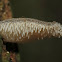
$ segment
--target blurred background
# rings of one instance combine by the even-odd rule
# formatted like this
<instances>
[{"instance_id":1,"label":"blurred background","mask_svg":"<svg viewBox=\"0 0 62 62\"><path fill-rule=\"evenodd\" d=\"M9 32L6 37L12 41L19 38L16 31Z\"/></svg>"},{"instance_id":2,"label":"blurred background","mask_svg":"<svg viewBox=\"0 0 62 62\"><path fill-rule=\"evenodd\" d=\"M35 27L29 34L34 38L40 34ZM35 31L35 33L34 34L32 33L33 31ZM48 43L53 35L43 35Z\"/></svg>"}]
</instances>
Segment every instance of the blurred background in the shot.
<instances>
[{"instance_id":1,"label":"blurred background","mask_svg":"<svg viewBox=\"0 0 62 62\"><path fill-rule=\"evenodd\" d=\"M3 12L1 10L0 13L1 15L4 14L4 15L0 17L1 19L2 20L12 18L12 17L17 18L23 17L24 18L33 18L38 19L44 21L50 21L48 22L52 21L56 21L62 24L62 1L60 0L0 0L4 2L4 1L8 3L3 3L4 5L3 10L4 8ZM34 42L29 43L19 44L19 49L20 57L21 61L19 62L62 62L62 38L58 39L59 38L51 38L49 39L45 39L41 40ZM17 59L19 58L15 53L14 55L11 53L12 56L11 57L12 59L15 55ZM16 44L12 44L13 45L15 45L10 48L11 52L12 51L12 47L16 46ZM11 46L11 44L9 44L5 45L8 47L8 45ZM15 47L15 52L17 49L17 47ZM0 7L2 7L1 4ZM15 59L14 61L16 62Z\"/></svg>"},{"instance_id":2,"label":"blurred background","mask_svg":"<svg viewBox=\"0 0 62 62\"><path fill-rule=\"evenodd\" d=\"M30 17L28 18L34 18L43 20L52 21L57 21L62 23L61 19L62 21L62 2L61 4L62 1L60 0L10 0L12 10L13 14L13 17L28 17L26 18Z\"/></svg>"}]
</instances>

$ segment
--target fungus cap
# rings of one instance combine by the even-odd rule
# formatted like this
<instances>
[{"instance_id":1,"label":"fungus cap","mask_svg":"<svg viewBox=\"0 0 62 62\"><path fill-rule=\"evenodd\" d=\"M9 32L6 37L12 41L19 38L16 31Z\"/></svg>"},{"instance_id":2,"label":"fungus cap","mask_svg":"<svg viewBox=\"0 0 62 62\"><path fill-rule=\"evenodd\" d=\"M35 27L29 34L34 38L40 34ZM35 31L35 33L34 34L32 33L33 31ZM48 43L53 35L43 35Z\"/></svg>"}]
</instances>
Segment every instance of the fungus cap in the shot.
<instances>
[{"instance_id":1,"label":"fungus cap","mask_svg":"<svg viewBox=\"0 0 62 62\"><path fill-rule=\"evenodd\" d=\"M22 42L26 42L27 41L28 42L30 40L39 39L37 40L42 39L46 37L59 37L59 39L62 35L62 25L60 23L56 22L46 22L35 19L27 18L11 18L13 19L9 19L1 21L0 22L0 34L3 38L4 41L9 42L17 42L15 43Z\"/></svg>"}]
</instances>

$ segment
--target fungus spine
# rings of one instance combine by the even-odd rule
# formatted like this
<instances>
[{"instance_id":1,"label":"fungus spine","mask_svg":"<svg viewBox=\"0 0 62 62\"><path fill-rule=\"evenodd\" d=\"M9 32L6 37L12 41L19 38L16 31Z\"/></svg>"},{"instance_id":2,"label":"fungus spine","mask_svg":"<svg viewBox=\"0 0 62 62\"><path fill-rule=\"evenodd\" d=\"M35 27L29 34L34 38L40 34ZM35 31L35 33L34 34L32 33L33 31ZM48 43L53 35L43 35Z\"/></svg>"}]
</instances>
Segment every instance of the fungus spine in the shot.
<instances>
[{"instance_id":1,"label":"fungus spine","mask_svg":"<svg viewBox=\"0 0 62 62\"><path fill-rule=\"evenodd\" d=\"M42 39L46 37L52 37L50 36L55 37L56 37L60 38L62 35L62 25L60 23L56 22L46 22L35 19L27 18L11 18L13 19L9 19L2 21L0 21L0 35L3 37L4 41L9 42L23 42L27 41L31 39Z\"/></svg>"}]
</instances>

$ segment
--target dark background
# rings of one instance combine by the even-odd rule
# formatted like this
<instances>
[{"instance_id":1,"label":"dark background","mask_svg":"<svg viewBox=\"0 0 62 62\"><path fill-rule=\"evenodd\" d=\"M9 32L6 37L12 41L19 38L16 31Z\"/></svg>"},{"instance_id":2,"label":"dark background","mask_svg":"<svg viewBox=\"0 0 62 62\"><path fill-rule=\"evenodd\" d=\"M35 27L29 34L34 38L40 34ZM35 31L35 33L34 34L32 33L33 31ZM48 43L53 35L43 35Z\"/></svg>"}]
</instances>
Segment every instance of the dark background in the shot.
<instances>
[{"instance_id":1,"label":"dark background","mask_svg":"<svg viewBox=\"0 0 62 62\"><path fill-rule=\"evenodd\" d=\"M22 17L31 18L35 18L40 20L49 21L56 21L61 23L62 25L62 20L61 22L62 18L62 1L60 0L10 0L13 14L13 17ZM49 39L39 40L39 41L28 43L20 44L20 50L21 62L62 62L62 38L58 39L59 38L51 38Z\"/></svg>"},{"instance_id":2,"label":"dark background","mask_svg":"<svg viewBox=\"0 0 62 62\"><path fill-rule=\"evenodd\" d=\"M61 19L62 21L62 1L60 0L10 0L12 8L13 13L13 17L26 17L39 19L44 20L51 21L56 20L54 21L62 22Z\"/></svg>"}]
</instances>

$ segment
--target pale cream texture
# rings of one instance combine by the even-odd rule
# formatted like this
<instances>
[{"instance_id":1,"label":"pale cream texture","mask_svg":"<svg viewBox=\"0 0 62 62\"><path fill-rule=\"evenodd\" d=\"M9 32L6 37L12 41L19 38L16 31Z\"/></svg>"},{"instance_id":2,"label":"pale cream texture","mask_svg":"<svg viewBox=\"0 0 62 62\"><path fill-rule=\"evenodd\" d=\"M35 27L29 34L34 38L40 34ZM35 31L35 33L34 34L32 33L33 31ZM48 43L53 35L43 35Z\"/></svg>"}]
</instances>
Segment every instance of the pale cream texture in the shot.
<instances>
[{"instance_id":1,"label":"pale cream texture","mask_svg":"<svg viewBox=\"0 0 62 62\"><path fill-rule=\"evenodd\" d=\"M2 21L0 21L0 35L3 37L4 41L9 42L26 42L32 40L39 39L37 40L42 39L46 37L56 37L60 38L62 35L62 25L60 23L56 22L46 22L35 19L27 18L11 18L13 19L9 19Z\"/></svg>"}]
</instances>

